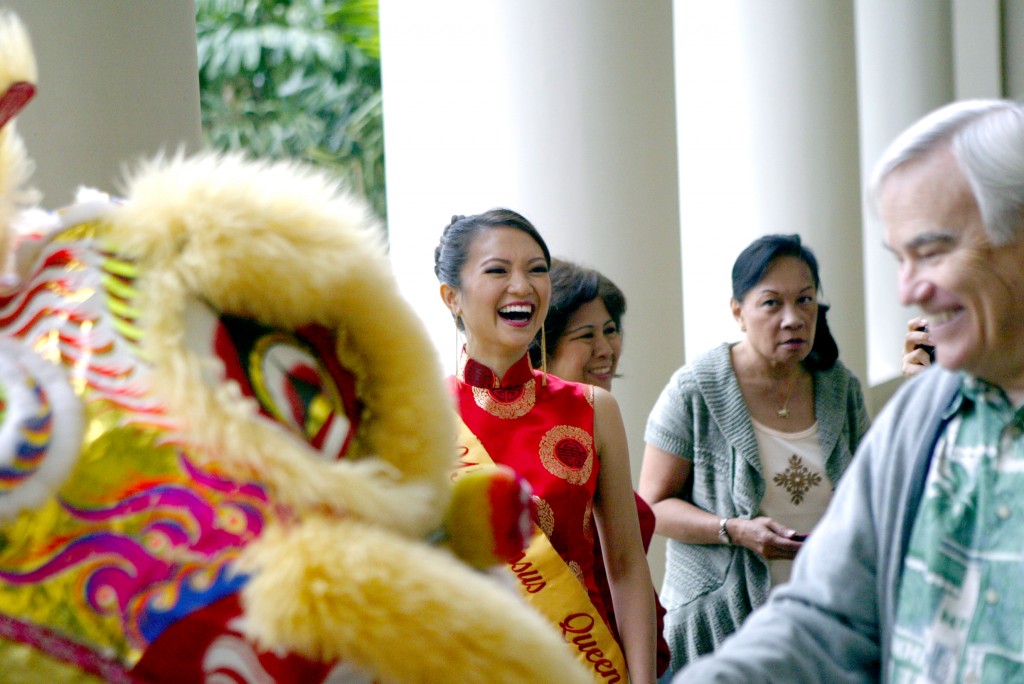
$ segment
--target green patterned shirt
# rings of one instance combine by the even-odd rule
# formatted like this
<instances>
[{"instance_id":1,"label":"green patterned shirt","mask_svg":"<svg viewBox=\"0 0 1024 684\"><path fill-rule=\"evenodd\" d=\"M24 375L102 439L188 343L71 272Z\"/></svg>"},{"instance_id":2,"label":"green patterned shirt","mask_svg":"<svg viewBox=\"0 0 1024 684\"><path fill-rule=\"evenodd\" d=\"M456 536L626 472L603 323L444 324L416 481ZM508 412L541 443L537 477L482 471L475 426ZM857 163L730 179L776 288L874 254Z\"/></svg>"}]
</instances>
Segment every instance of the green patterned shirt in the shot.
<instances>
[{"instance_id":1,"label":"green patterned shirt","mask_svg":"<svg viewBox=\"0 0 1024 684\"><path fill-rule=\"evenodd\" d=\"M967 377L961 394L951 407L952 418L936 444L921 505L915 521L901 579L889 681L896 683L953 682L1006 683L1024 681L1024 408L1015 410L1001 388Z\"/></svg>"}]
</instances>

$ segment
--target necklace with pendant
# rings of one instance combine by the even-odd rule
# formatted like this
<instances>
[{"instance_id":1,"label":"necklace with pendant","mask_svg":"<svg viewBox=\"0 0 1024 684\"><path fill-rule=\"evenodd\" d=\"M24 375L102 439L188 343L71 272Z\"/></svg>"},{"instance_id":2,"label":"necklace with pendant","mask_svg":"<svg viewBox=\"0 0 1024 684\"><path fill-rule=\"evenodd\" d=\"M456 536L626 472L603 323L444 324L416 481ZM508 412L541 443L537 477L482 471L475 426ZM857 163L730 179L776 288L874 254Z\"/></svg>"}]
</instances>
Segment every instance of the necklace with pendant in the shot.
<instances>
[{"instance_id":1,"label":"necklace with pendant","mask_svg":"<svg viewBox=\"0 0 1024 684\"><path fill-rule=\"evenodd\" d=\"M788 406L795 390L797 382L794 382L785 401L782 406L782 407L777 410L777 416L780 418L788 418L789 415Z\"/></svg>"}]
</instances>

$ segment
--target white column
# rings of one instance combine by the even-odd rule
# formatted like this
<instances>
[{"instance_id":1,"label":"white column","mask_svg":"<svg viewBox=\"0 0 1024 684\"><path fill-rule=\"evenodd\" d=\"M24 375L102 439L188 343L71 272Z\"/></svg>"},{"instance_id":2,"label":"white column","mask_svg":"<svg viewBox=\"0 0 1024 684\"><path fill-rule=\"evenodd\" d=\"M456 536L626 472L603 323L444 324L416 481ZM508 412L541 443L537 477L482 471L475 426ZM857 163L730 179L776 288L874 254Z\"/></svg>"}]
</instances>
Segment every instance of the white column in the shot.
<instances>
[{"instance_id":1,"label":"white column","mask_svg":"<svg viewBox=\"0 0 1024 684\"><path fill-rule=\"evenodd\" d=\"M733 260L743 247L762 232L752 198L756 188L750 120L750 99L739 20L741 4L735 0L700 2L674 1L675 64L681 229L686 357L687 361L725 340L738 339L738 332L730 314L729 303L731 294L730 273Z\"/></svg>"},{"instance_id":2,"label":"white column","mask_svg":"<svg viewBox=\"0 0 1024 684\"><path fill-rule=\"evenodd\" d=\"M194 2L174 0L68 2L64 0L10 0L4 4L18 14L29 29L37 57L39 76L37 95L18 118L18 127L37 166L33 182L44 194L44 205L53 208L69 203L80 184L114 192L126 166L162 150L175 151L181 144L194 151L201 141Z\"/></svg>"},{"instance_id":3,"label":"white column","mask_svg":"<svg viewBox=\"0 0 1024 684\"><path fill-rule=\"evenodd\" d=\"M920 116L955 98L952 40L952 11L948 2L919 2L883 0L858 0L856 7L857 40L861 120L860 137L863 177L865 181L884 150L897 135ZM877 217L867 213L865 217L864 250L869 370L870 384L880 386L901 376L901 355L907 320L918 312L900 305L897 299L896 261L883 245L883 229Z\"/></svg>"},{"instance_id":4,"label":"white column","mask_svg":"<svg viewBox=\"0 0 1024 684\"><path fill-rule=\"evenodd\" d=\"M954 70L957 99L998 98L1003 96L1002 41L1003 31L1000 0L952 0ZM1009 43L1017 47L1020 43Z\"/></svg>"},{"instance_id":5,"label":"white column","mask_svg":"<svg viewBox=\"0 0 1024 684\"><path fill-rule=\"evenodd\" d=\"M729 310L732 264L739 252L756 237L768 233L798 233L819 258L824 298L833 305L829 320L844 362L865 381L864 314L862 279L856 83L852 1L815 3L802 0L720 0L712 4L677 0L675 6L680 188L687 357L691 357L725 340L740 338Z\"/></svg>"},{"instance_id":6,"label":"white column","mask_svg":"<svg viewBox=\"0 0 1024 684\"><path fill-rule=\"evenodd\" d=\"M672 370L682 362L680 274L674 143L670 7L667 1L628 4L613 0L520 1L450 0L426 4L384 1L380 4L391 256L404 293L426 321L447 370L453 365L454 333L450 318L440 301L433 271L433 250L450 215L477 213L499 205L521 211L544 234L553 254L585 263L609 275L626 292L625 352L615 390L626 421L634 464L639 463L645 417Z\"/></svg>"}]
</instances>

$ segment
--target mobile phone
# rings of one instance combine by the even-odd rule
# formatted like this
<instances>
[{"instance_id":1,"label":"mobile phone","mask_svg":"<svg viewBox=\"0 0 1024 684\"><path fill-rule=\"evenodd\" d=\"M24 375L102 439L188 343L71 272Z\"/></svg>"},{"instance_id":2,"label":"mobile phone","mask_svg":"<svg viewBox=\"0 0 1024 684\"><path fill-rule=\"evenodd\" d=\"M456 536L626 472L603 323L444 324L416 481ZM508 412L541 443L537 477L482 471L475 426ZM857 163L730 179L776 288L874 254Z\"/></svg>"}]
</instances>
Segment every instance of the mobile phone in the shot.
<instances>
[{"instance_id":1,"label":"mobile phone","mask_svg":"<svg viewBox=\"0 0 1024 684\"><path fill-rule=\"evenodd\" d=\"M919 344L914 346L917 349L921 349L925 350L929 357L930 364L935 362L935 348L931 345ZM919 331L924 332L928 330L926 326L923 326L918 328Z\"/></svg>"},{"instance_id":2,"label":"mobile phone","mask_svg":"<svg viewBox=\"0 0 1024 684\"><path fill-rule=\"evenodd\" d=\"M790 540L799 542L803 542L808 538L808 534L795 534L790 537Z\"/></svg>"}]
</instances>

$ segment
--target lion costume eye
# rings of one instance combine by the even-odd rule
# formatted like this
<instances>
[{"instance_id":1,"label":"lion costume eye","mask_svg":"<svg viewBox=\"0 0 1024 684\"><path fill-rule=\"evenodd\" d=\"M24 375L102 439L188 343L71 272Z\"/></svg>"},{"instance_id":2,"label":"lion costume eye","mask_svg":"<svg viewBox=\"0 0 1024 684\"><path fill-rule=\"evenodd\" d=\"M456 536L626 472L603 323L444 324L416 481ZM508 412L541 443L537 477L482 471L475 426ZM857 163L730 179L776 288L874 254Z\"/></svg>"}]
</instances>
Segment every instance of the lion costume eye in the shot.
<instances>
[{"instance_id":1,"label":"lion costume eye","mask_svg":"<svg viewBox=\"0 0 1024 684\"><path fill-rule=\"evenodd\" d=\"M255 399L262 414L317 450L325 460L332 461L345 457L358 427L363 407L356 394L354 376L336 359L334 334L321 326L307 325L295 331L272 328L248 318L216 312L207 304L194 299L188 310L186 341L193 352L206 356L212 351L221 361L222 374L208 376L206 381L216 383L234 381L245 396Z\"/></svg>"},{"instance_id":2,"label":"lion costume eye","mask_svg":"<svg viewBox=\"0 0 1024 684\"><path fill-rule=\"evenodd\" d=\"M352 427L340 397L340 390L331 375L324 369L311 349L291 335L278 332L272 332L257 338L249 354L247 370L256 398L270 416L303 438L329 458L334 454L341 455Z\"/></svg>"},{"instance_id":3,"label":"lion costume eye","mask_svg":"<svg viewBox=\"0 0 1024 684\"><path fill-rule=\"evenodd\" d=\"M221 313L214 343L217 354L224 361L228 377L238 381L244 392L257 400L263 413L311 445L328 461L345 457L358 425L362 407L356 394L354 377L335 357L333 335L322 326L308 325L295 332L272 329L247 319Z\"/></svg>"}]
</instances>

